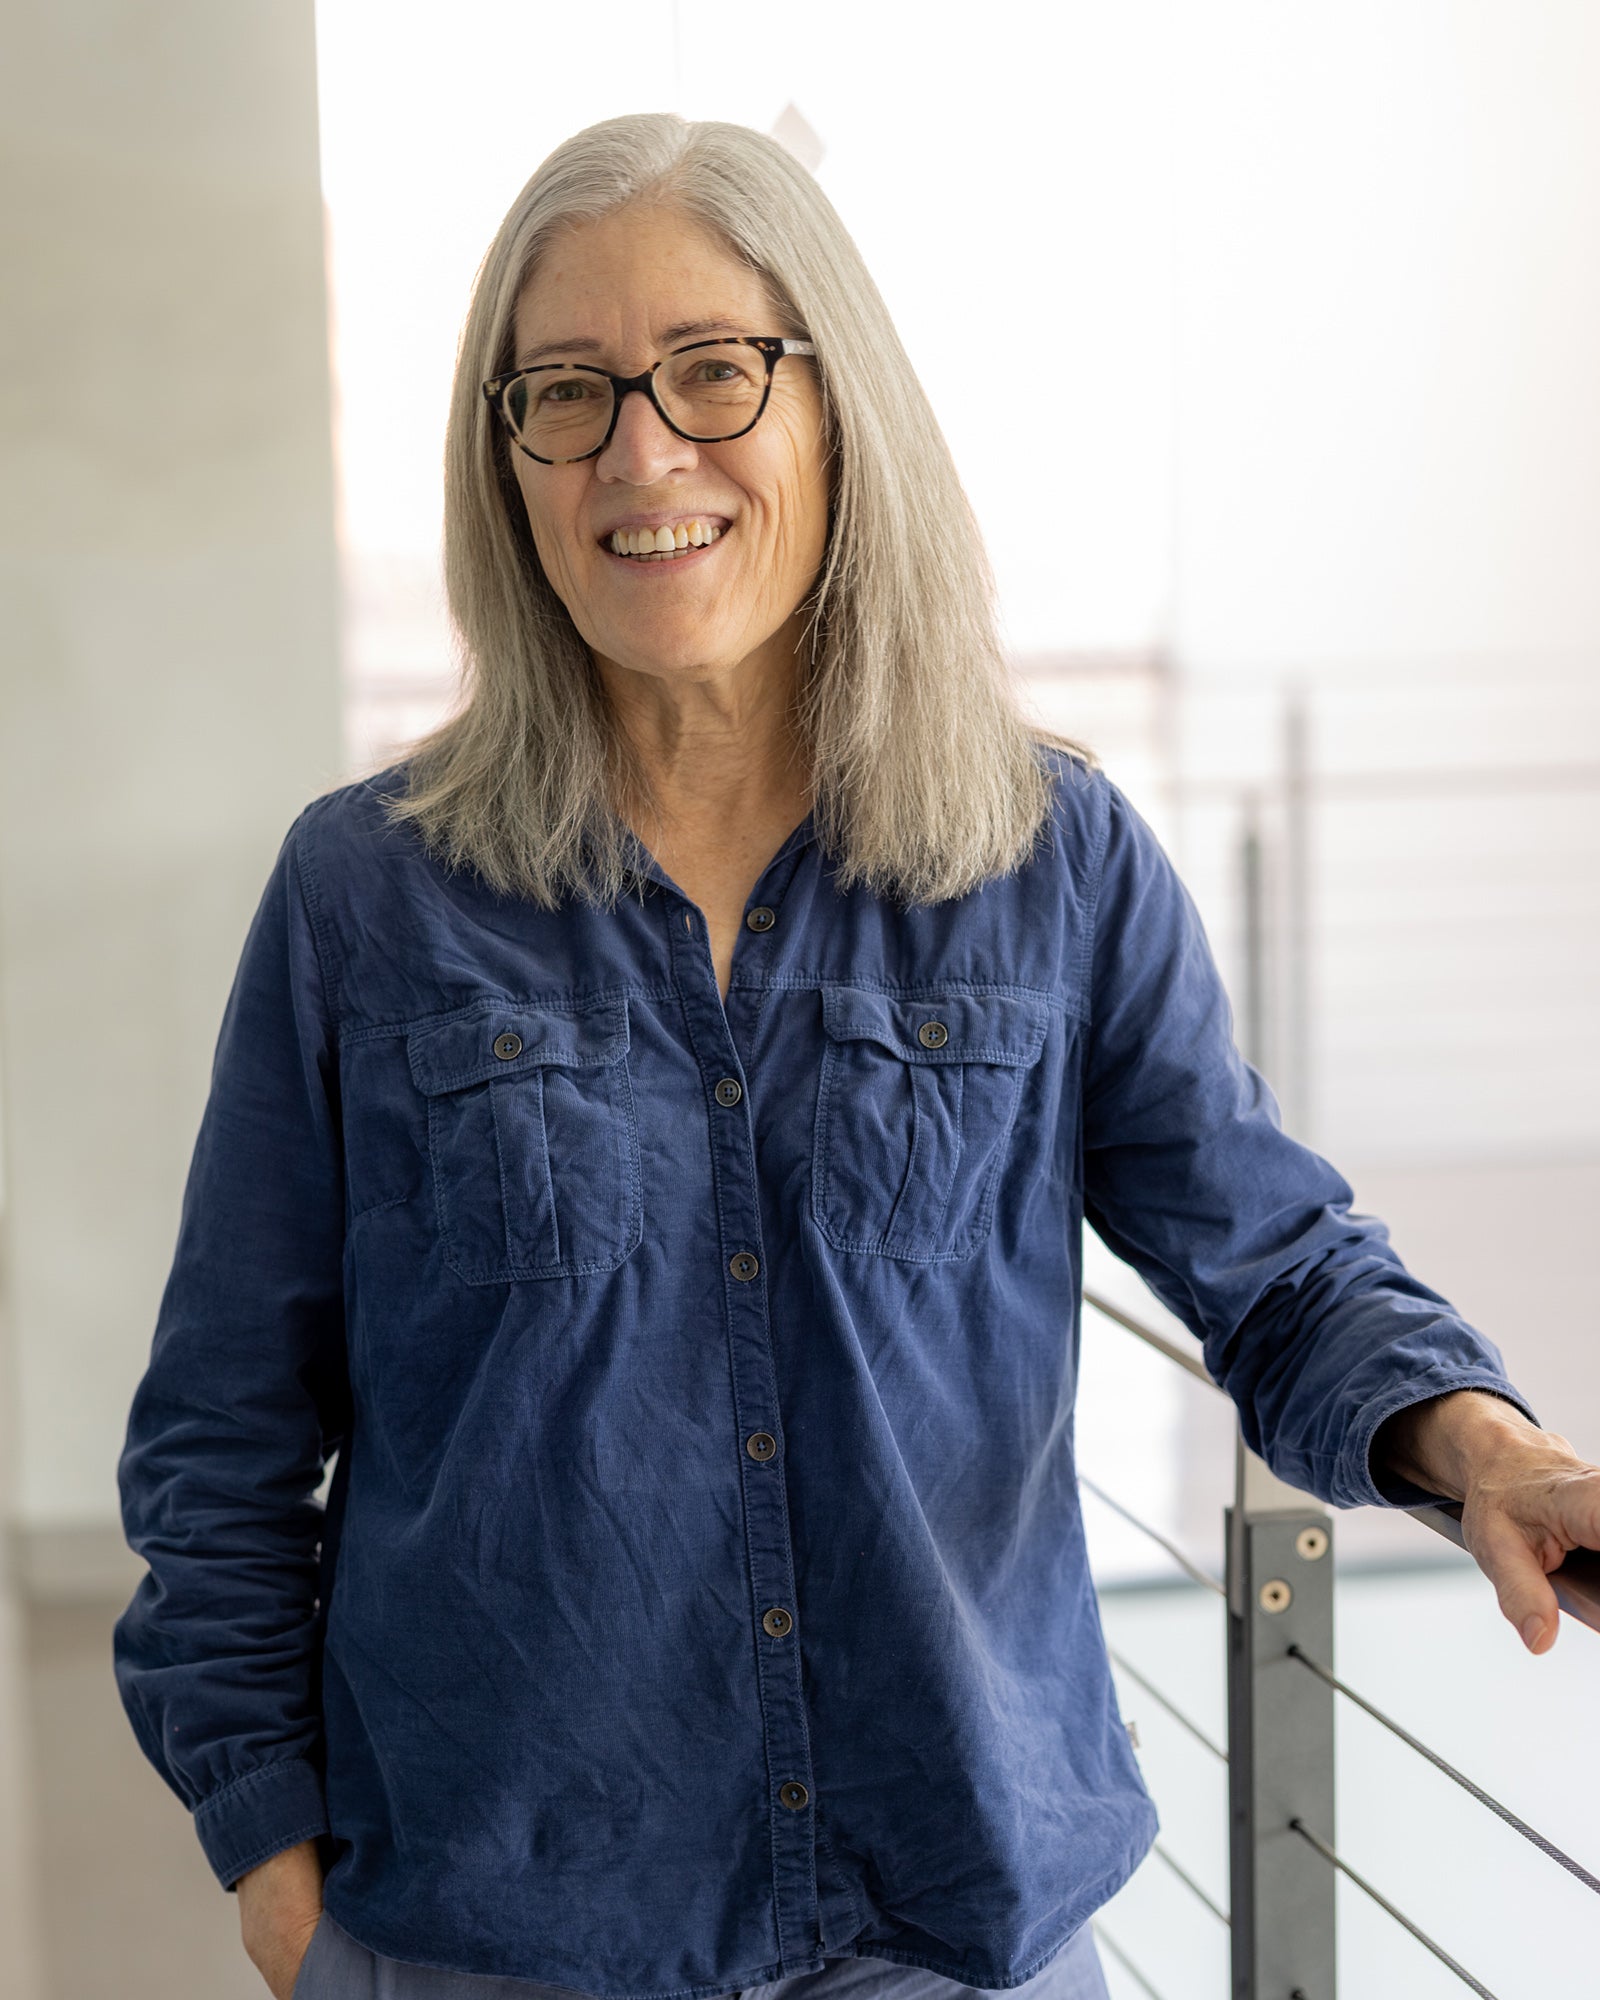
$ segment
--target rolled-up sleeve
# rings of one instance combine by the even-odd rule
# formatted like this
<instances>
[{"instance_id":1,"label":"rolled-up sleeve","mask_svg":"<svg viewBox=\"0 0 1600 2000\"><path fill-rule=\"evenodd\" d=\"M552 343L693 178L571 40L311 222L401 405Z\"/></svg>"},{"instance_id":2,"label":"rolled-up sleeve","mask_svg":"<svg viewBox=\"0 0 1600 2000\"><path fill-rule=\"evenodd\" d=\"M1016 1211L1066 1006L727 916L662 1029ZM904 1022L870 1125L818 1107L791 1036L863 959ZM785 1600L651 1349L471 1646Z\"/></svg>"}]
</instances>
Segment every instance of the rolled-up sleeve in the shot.
<instances>
[{"instance_id":1,"label":"rolled-up sleeve","mask_svg":"<svg viewBox=\"0 0 1600 2000\"><path fill-rule=\"evenodd\" d=\"M1285 1132L1271 1087L1235 1046L1232 1011L1196 906L1151 828L1116 786L1111 784L1092 951L1091 1010L1084 1051L1085 1217L1110 1250L1137 1269L1158 1298L1201 1340L1205 1366L1236 1404L1244 1440L1282 1479L1336 1507L1436 1505L1440 1497L1386 1472L1376 1481L1368 1460L1374 1432L1396 1410L1460 1387L1491 1390L1539 1421L1507 1377L1499 1349L1402 1263L1381 1220L1352 1210L1353 1189L1326 1159Z\"/></svg>"},{"instance_id":2,"label":"rolled-up sleeve","mask_svg":"<svg viewBox=\"0 0 1600 2000\"><path fill-rule=\"evenodd\" d=\"M311 806L290 827L250 927L221 1025L209 1090L183 1197L174 1261L161 1299L148 1365L135 1393L117 1473L125 1534L148 1568L114 1630L115 1679L139 1743L156 1770L191 1810L204 1852L223 1887L273 1852L326 1831L320 1710L314 1660L322 1505L316 1494L346 1408L342 1294L343 1190L335 1028L299 852Z\"/></svg>"}]
</instances>

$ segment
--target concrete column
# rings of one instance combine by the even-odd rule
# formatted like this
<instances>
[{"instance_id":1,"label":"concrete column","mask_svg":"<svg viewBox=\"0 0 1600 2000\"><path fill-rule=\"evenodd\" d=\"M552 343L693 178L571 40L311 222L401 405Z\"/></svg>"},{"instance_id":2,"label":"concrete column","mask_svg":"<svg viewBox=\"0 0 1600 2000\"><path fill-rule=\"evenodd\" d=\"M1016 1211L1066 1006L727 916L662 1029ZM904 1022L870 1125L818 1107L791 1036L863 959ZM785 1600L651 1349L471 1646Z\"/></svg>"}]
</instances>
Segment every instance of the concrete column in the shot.
<instances>
[{"instance_id":1,"label":"concrete column","mask_svg":"<svg viewBox=\"0 0 1600 2000\"><path fill-rule=\"evenodd\" d=\"M8 1533L9 1598L0 1617L0 1990L23 1999L144 1990L128 1923L86 1922L91 1906L137 1906L142 1852L96 1774L109 1754L141 1824L195 1844L175 1800L153 1801L114 1697L108 1627L141 1570L121 1546L114 1475L130 1398L146 1361L222 1008L250 916L289 818L342 764L325 283L312 0L219 7L204 0L74 0L12 13L0 81L0 267L5 270L7 350L0 376L0 1081L0 1492ZM23 1683L18 1654L39 1649L30 1607L69 1597L104 1609L87 1678L94 1714L53 1712L48 1686ZM90 1744L67 1855L45 1826L73 1738ZM238 1973L208 1983L188 1938L182 1961L197 1990L232 1991ZM213 1913L238 1939L231 1903Z\"/></svg>"}]
</instances>

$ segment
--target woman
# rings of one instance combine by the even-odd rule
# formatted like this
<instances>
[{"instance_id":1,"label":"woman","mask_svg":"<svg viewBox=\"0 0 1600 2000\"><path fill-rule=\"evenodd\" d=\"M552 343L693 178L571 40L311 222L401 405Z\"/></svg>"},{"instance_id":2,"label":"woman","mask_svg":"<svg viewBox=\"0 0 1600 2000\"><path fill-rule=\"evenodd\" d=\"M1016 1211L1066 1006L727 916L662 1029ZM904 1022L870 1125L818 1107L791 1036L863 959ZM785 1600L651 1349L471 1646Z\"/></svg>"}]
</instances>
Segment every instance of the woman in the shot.
<instances>
[{"instance_id":1,"label":"woman","mask_svg":"<svg viewBox=\"0 0 1600 2000\"><path fill-rule=\"evenodd\" d=\"M570 1993L680 2000L802 1983L918 1996L1004 1987L1104 2000L1088 1918L1134 1871L1158 1828L1115 1705L1083 1544L1072 1449L1083 1218L1193 1327L1252 1444L1289 1481L1342 1507L1465 1497L1467 1533L1509 1616L1557 1622L1546 1570L1600 1527L1599 1474L1538 1425L1491 1345L1405 1269L1332 1166L1282 1132L1271 1091L1233 1048L1229 1007L1193 905L1149 828L1087 751L1029 726L1001 665L984 556L955 471L880 298L819 187L774 143L737 126L641 115L592 126L547 158L507 215L480 272L461 344L447 447L446 573L468 673L465 705L396 767L313 800L287 832L229 997L172 1271L119 1469L128 1536L151 1568L116 1629L116 1673L133 1725L240 1905L245 1946L277 1997ZM975 377L1000 422L1026 421L1027 395L1002 365ZM326 1519L312 1495L337 1449Z\"/></svg>"}]
</instances>

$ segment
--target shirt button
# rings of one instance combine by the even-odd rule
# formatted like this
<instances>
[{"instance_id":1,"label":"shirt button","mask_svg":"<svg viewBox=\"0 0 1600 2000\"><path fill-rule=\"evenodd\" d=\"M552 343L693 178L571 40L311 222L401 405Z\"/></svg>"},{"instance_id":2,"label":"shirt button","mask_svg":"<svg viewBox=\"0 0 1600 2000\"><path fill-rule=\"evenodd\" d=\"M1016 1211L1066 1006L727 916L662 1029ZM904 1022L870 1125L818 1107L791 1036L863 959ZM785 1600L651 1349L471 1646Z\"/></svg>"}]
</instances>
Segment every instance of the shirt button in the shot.
<instances>
[{"instance_id":1,"label":"shirt button","mask_svg":"<svg viewBox=\"0 0 1600 2000\"><path fill-rule=\"evenodd\" d=\"M770 1608L764 1615L762 1621L763 1627L769 1635L779 1637L786 1636L792 1629L793 1621L789 1611L779 1606Z\"/></svg>"},{"instance_id":2,"label":"shirt button","mask_svg":"<svg viewBox=\"0 0 1600 2000\"><path fill-rule=\"evenodd\" d=\"M714 1094L720 1105L727 1106L737 1105L742 1096L742 1088L737 1078L726 1076L716 1082Z\"/></svg>"},{"instance_id":3,"label":"shirt button","mask_svg":"<svg viewBox=\"0 0 1600 2000\"><path fill-rule=\"evenodd\" d=\"M515 1033L507 1031L496 1038L492 1044L494 1054L502 1060L512 1060L521 1052L523 1044Z\"/></svg>"},{"instance_id":4,"label":"shirt button","mask_svg":"<svg viewBox=\"0 0 1600 2000\"><path fill-rule=\"evenodd\" d=\"M777 1446L775 1438L769 1432L757 1431L747 1439L746 1448L748 1455L759 1461L766 1461L775 1456Z\"/></svg>"},{"instance_id":5,"label":"shirt button","mask_svg":"<svg viewBox=\"0 0 1600 2000\"><path fill-rule=\"evenodd\" d=\"M745 919L747 927L753 931L764 932L772 928L776 921L776 914L769 906L756 906L748 912Z\"/></svg>"},{"instance_id":6,"label":"shirt button","mask_svg":"<svg viewBox=\"0 0 1600 2000\"><path fill-rule=\"evenodd\" d=\"M737 1253L730 1259L729 1268L733 1276L740 1281L749 1281L755 1278L760 1268L758 1260L752 1253L742 1251Z\"/></svg>"},{"instance_id":7,"label":"shirt button","mask_svg":"<svg viewBox=\"0 0 1600 2000\"><path fill-rule=\"evenodd\" d=\"M809 1803L809 1793L807 1787L799 1781L785 1781L779 1788L780 1803L792 1810L799 1810Z\"/></svg>"},{"instance_id":8,"label":"shirt button","mask_svg":"<svg viewBox=\"0 0 1600 2000\"><path fill-rule=\"evenodd\" d=\"M944 1023L935 1020L924 1022L918 1029L918 1038L922 1045L928 1048L938 1048L948 1040L948 1031Z\"/></svg>"}]
</instances>

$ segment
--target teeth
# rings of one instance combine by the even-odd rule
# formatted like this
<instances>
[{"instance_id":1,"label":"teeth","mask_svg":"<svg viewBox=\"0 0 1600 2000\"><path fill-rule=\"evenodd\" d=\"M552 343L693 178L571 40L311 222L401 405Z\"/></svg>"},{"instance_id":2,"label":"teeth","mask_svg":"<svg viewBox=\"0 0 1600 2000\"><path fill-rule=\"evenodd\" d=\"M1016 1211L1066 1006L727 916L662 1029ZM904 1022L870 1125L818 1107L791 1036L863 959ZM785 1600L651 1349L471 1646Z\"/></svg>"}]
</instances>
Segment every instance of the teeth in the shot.
<instances>
[{"instance_id":1,"label":"teeth","mask_svg":"<svg viewBox=\"0 0 1600 2000\"><path fill-rule=\"evenodd\" d=\"M615 531L610 538L609 545L614 553L648 558L652 555L667 555L687 548L707 545L720 537L722 529L697 520L654 529L624 530Z\"/></svg>"}]
</instances>

